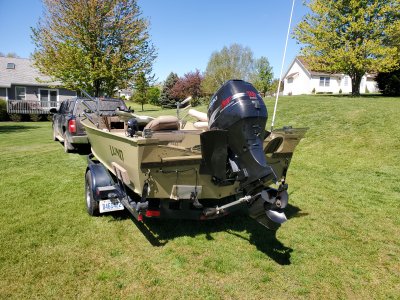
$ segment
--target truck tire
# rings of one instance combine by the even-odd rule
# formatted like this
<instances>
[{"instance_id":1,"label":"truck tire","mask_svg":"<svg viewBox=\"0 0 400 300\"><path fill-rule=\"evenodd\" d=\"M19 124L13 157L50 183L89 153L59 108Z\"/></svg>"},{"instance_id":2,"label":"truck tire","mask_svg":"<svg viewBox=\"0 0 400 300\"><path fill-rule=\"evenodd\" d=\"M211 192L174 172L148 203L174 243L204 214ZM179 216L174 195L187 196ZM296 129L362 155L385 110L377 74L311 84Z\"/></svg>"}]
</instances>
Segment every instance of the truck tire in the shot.
<instances>
[{"instance_id":1,"label":"truck tire","mask_svg":"<svg viewBox=\"0 0 400 300\"><path fill-rule=\"evenodd\" d=\"M98 216L99 214L99 205L98 201L95 200L93 196L93 185L91 172L89 169L86 173L85 178L85 189L86 205L88 214L92 216Z\"/></svg>"},{"instance_id":2,"label":"truck tire","mask_svg":"<svg viewBox=\"0 0 400 300\"><path fill-rule=\"evenodd\" d=\"M54 126L53 127L53 141L58 141L58 139L57 139Z\"/></svg>"},{"instance_id":3,"label":"truck tire","mask_svg":"<svg viewBox=\"0 0 400 300\"><path fill-rule=\"evenodd\" d=\"M69 142L68 141L65 135L64 140L64 149L65 153L69 153L74 150L75 150L74 146Z\"/></svg>"}]
</instances>

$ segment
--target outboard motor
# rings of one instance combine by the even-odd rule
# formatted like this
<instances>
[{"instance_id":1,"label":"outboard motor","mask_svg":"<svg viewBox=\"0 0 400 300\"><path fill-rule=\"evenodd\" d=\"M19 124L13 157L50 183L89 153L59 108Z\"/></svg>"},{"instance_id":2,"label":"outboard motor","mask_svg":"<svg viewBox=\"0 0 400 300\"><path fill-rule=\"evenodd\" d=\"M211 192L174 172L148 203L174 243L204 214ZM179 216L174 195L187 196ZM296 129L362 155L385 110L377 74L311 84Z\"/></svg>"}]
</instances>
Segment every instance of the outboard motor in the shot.
<instances>
[{"instance_id":1,"label":"outboard motor","mask_svg":"<svg viewBox=\"0 0 400 300\"><path fill-rule=\"evenodd\" d=\"M216 130L226 131L227 153L228 160L231 167L231 172L236 174L236 180L240 181L241 187L245 188L254 183L261 183L267 179L274 177L273 171L271 167L267 165L265 155L263 149L263 141L265 137L265 128L267 120L267 109L261 97L258 92L250 83L240 80L228 80L213 96L209 106L208 113L209 127L211 131Z\"/></svg>"},{"instance_id":2,"label":"outboard motor","mask_svg":"<svg viewBox=\"0 0 400 300\"><path fill-rule=\"evenodd\" d=\"M232 184L236 181L240 181L240 188L244 195L248 195L253 199L249 204L249 215L263 225L271 229L276 229L287 219L282 210L287 204L288 197L286 191L278 191L265 188L264 183L268 181L276 182L277 178L273 170L267 163L263 147L263 142L266 136L267 109L263 100L256 89L250 83L240 80L229 80L212 96L208 111L208 125L210 130L201 134L202 162L200 173L211 175L214 184L223 185Z\"/></svg>"},{"instance_id":3,"label":"outboard motor","mask_svg":"<svg viewBox=\"0 0 400 300\"><path fill-rule=\"evenodd\" d=\"M131 137L133 137L139 129L138 128L138 121L134 118L130 118L127 123L126 136Z\"/></svg>"}]
</instances>

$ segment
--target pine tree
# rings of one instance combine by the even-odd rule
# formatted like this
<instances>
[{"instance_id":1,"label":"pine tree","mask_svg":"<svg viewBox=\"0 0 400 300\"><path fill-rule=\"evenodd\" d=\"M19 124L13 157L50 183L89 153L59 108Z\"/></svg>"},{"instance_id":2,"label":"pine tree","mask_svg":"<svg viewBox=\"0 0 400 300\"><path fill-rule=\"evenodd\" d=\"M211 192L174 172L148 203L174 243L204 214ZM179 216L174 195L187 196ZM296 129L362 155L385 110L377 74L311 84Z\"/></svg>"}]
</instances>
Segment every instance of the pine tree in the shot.
<instances>
[{"instance_id":1,"label":"pine tree","mask_svg":"<svg viewBox=\"0 0 400 300\"><path fill-rule=\"evenodd\" d=\"M176 103L179 99L173 96L171 91L174 86L178 80L179 78L177 74L172 72L168 75L168 76L164 83L160 96L160 101L159 101L162 107L167 108L172 108L176 107Z\"/></svg>"}]
</instances>

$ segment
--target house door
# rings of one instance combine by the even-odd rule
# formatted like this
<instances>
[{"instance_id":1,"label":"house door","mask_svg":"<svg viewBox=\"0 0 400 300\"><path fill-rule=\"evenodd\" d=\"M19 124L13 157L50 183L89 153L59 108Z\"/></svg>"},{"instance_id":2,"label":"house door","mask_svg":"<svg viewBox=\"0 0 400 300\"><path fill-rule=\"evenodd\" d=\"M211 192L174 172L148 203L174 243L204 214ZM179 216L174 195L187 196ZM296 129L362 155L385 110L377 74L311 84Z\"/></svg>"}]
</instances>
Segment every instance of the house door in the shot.
<instances>
[{"instance_id":1,"label":"house door","mask_svg":"<svg viewBox=\"0 0 400 300\"><path fill-rule=\"evenodd\" d=\"M49 94L50 103L50 107L57 107L57 102L58 94L56 90L50 90L50 96Z\"/></svg>"},{"instance_id":2,"label":"house door","mask_svg":"<svg viewBox=\"0 0 400 300\"><path fill-rule=\"evenodd\" d=\"M40 90L40 97L41 107L44 108L50 108L57 107L58 90L41 89Z\"/></svg>"},{"instance_id":3,"label":"house door","mask_svg":"<svg viewBox=\"0 0 400 300\"><path fill-rule=\"evenodd\" d=\"M44 108L48 108L48 97L49 91L47 90L40 90L40 97L41 107Z\"/></svg>"}]
</instances>

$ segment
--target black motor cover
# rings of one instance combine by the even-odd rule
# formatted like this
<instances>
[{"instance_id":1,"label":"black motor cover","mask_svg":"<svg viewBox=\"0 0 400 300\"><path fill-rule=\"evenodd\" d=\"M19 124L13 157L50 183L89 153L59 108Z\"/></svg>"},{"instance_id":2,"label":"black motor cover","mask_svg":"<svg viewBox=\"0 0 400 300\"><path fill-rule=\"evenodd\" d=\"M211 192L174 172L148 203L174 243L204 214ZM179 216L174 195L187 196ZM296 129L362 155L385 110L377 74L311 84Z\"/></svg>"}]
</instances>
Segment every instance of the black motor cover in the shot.
<instances>
[{"instance_id":1,"label":"black motor cover","mask_svg":"<svg viewBox=\"0 0 400 300\"><path fill-rule=\"evenodd\" d=\"M228 132L228 149L229 159L236 164L238 168L237 177L243 187L256 181L262 181L273 174L271 167L267 165L263 148L263 143L267 118L267 109L263 100L256 89L250 83L240 80L229 80L214 94L211 100L208 111L208 123L210 130L223 130Z\"/></svg>"}]
</instances>

